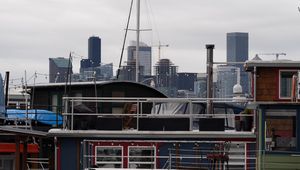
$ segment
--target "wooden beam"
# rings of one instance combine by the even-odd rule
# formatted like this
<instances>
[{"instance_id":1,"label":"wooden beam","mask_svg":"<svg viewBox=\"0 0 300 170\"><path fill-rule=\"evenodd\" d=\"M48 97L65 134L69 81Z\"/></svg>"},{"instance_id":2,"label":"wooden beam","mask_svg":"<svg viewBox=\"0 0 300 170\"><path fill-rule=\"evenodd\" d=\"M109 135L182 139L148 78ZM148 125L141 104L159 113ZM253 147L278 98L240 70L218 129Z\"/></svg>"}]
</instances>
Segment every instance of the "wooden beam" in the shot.
<instances>
[{"instance_id":1,"label":"wooden beam","mask_svg":"<svg viewBox=\"0 0 300 170\"><path fill-rule=\"evenodd\" d=\"M15 138L16 145L15 160L15 170L20 170L20 136L16 135Z\"/></svg>"},{"instance_id":2,"label":"wooden beam","mask_svg":"<svg viewBox=\"0 0 300 170\"><path fill-rule=\"evenodd\" d=\"M27 169L27 153L28 149L27 145L28 143L27 142L27 138L23 138L23 143L24 149L23 147L22 162L22 169L25 170Z\"/></svg>"}]
</instances>

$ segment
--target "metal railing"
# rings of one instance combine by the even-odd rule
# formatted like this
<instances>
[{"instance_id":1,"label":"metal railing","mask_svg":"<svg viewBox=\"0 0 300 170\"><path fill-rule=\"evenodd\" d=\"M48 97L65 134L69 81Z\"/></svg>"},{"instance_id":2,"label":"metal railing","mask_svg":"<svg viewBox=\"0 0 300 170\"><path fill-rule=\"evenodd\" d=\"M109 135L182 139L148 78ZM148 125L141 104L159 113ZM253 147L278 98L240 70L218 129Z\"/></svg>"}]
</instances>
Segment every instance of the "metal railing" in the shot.
<instances>
[{"instance_id":1,"label":"metal railing","mask_svg":"<svg viewBox=\"0 0 300 170\"><path fill-rule=\"evenodd\" d=\"M48 170L49 168L49 158L27 158L27 169L30 170Z\"/></svg>"},{"instance_id":2,"label":"metal railing","mask_svg":"<svg viewBox=\"0 0 300 170\"><path fill-rule=\"evenodd\" d=\"M255 119L255 114L236 114L232 111L228 111L230 108L236 106L225 106L219 107L224 109L223 113L213 114L205 114L205 104L208 98L194 98L188 99L184 98L116 98L108 97L110 98L100 97L63 97L65 109L63 114L64 118L64 129L75 130L76 118L78 120L80 116L82 117L92 116L94 121L97 119L106 118L119 118L128 123L128 122L133 124L128 129L132 129L139 130L140 120L144 118L184 118L189 119L189 130L192 131L195 124L201 119L208 119L221 118L225 119L225 126L228 126L229 120L232 126L234 126L237 118L254 117L251 119ZM247 102L247 100L237 100L223 98L219 99L214 99L213 103L217 105L224 104L237 104L236 107L241 106ZM179 104L177 109L172 108L172 104ZM173 109L173 112L168 111L168 108L172 110ZM162 110L162 106L167 109ZM235 129L235 126L230 128ZM84 121L82 118L80 122Z\"/></svg>"},{"instance_id":3,"label":"metal railing","mask_svg":"<svg viewBox=\"0 0 300 170\"><path fill-rule=\"evenodd\" d=\"M154 168L145 168L148 169L206 169L212 170L231 169L235 170L238 169L247 169L254 170L256 166L256 150L246 150L246 144L255 144L252 142L234 142L212 141L154 141L159 143L159 145L152 145L155 149L160 151L154 155L147 155L146 152L142 155L131 156L123 151L129 150L128 145L116 145L121 148L122 152L117 156L110 155L109 158L119 160L118 165L119 168L130 168L130 159L135 158L142 160L144 160L144 164L153 164ZM95 161L99 158L103 158L103 155L98 155L95 148L99 146L110 147L117 147L110 144L113 143L117 143L120 141L112 141L88 140L83 140L83 169L98 168L102 168L108 165L112 166L111 162L103 162ZM124 143L128 142L134 147L135 143L131 141L121 141ZM171 147L164 147L163 144L170 146L170 144L175 144ZM148 162L145 162L145 158L148 158ZM136 164L141 163L138 160ZM136 145L139 145L138 141Z\"/></svg>"}]
</instances>

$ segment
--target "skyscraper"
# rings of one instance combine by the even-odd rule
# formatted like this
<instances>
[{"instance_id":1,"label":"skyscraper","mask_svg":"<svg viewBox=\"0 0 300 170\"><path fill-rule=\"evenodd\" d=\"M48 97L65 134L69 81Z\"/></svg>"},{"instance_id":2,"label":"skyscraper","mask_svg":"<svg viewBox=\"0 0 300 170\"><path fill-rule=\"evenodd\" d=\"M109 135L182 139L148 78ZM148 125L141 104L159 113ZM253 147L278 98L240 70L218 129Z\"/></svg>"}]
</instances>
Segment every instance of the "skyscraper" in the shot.
<instances>
[{"instance_id":1,"label":"skyscraper","mask_svg":"<svg viewBox=\"0 0 300 170\"><path fill-rule=\"evenodd\" d=\"M215 93L215 96L218 98L229 98L233 97L233 88L234 86L237 82L237 71L238 67L227 65L218 65L217 68L217 82L216 86L217 86Z\"/></svg>"},{"instance_id":2,"label":"skyscraper","mask_svg":"<svg viewBox=\"0 0 300 170\"><path fill-rule=\"evenodd\" d=\"M160 59L155 66L155 74L156 82L155 84L157 89L163 93L170 97L176 97L177 95L177 74L178 66L176 66L168 59Z\"/></svg>"},{"instance_id":3,"label":"skyscraper","mask_svg":"<svg viewBox=\"0 0 300 170\"><path fill-rule=\"evenodd\" d=\"M237 32L233 32L231 33L227 33L227 62L246 62L244 61L248 60L248 51L249 47L248 42L249 42L248 37L248 33ZM243 64L238 64L240 65L235 65L235 66L240 68L241 74L241 85L243 89L243 93L249 93L249 82L248 73L245 72L243 66Z\"/></svg>"},{"instance_id":4,"label":"skyscraper","mask_svg":"<svg viewBox=\"0 0 300 170\"><path fill-rule=\"evenodd\" d=\"M69 76L73 73L72 70L72 62L71 64L68 58L57 57L59 58L49 58L49 82L52 83L65 82L68 74L69 72Z\"/></svg>"},{"instance_id":5,"label":"skyscraper","mask_svg":"<svg viewBox=\"0 0 300 170\"><path fill-rule=\"evenodd\" d=\"M152 69L152 51L151 47L144 43L140 42L139 53L139 65L144 67L143 71L144 72L139 74L147 76L151 75ZM128 56L127 61L128 63L131 62L135 61L136 57L136 43L135 41L131 41L131 43L128 47Z\"/></svg>"},{"instance_id":6,"label":"skyscraper","mask_svg":"<svg viewBox=\"0 0 300 170\"><path fill-rule=\"evenodd\" d=\"M177 86L178 90L185 90L194 91L194 83L197 79L197 73L193 73L181 72L182 73L177 73L178 77Z\"/></svg>"},{"instance_id":7,"label":"skyscraper","mask_svg":"<svg viewBox=\"0 0 300 170\"><path fill-rule=\"evenodd\" d=\"M93 36L88 39L88 58L91 62L91 66L94 67L100 66L101 60L101 39L99 37Z\"/></svg>"}]
</instances>

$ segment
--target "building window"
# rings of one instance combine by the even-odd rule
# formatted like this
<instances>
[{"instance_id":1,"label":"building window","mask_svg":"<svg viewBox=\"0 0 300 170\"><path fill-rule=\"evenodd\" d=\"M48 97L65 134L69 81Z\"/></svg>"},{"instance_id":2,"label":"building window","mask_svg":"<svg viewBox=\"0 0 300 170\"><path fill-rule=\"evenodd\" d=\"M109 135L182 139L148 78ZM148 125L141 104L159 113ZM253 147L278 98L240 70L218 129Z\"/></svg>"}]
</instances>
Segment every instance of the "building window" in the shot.
<instances>
[{"instance_id":1,"label":"building window","mask_svg":"<svg viewBox=\"0 0 300 170\"><path fill-rule=\"evenodd\" d=\"M296 137L296 125L296 110L267 110L266 115L265 126L265 136L266 134L265 143L265 149L269 151L292 151L296 149L296 142L297 144Z\"/></svg>"},{"instance_id":2,"label":"building window","mask_svg":"<svg viewBox=\"0 0 300 170\"><path fill-rule=\"evenodd\" d=\"M155 169L156 167L156 162L155 157L156 155L154 146L143 146L145 147L139 146L131 146L133 147L129 147L128 154L128 168L139 169Z\"/></svg>"},{"instance_id":3,"label":"building window","mask_svg":"<svg viewBox=\"0 0 300 170\"><path fill-rule=\"evenodd\" d=\"M280 98L291 98L292 84L292 79L293 75L297 75L297 71L280 71Z\"/></svg>"},{"instance_id":4,"label":"building window","mask_svg":"<svg viewBox=\"0 0 300 170\"><path fill-rule=\"evenodd\" d=\"M102 146L97 146L96 149L96 163L97 167L102 168L123 168L123 159L122 155L123 151L123 147L119 146L106 147Z\"/></svg>"}]
</instances>

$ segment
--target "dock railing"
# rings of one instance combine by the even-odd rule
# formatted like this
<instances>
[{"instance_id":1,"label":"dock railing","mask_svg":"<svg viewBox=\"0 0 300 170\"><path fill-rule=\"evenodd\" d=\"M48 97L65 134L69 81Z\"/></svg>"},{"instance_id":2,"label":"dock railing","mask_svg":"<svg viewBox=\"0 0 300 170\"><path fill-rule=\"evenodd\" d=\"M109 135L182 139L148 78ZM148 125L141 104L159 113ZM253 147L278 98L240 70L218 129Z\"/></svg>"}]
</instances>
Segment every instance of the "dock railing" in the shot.
<instances>
[{"instance_id":1,"label":"dock railing","mask_svg":"<svg viewBox=\"0 0 300 170\"><path fill-rule=\"evenodd\" d=\"M84 130L88 129L107 130L111 130L107 127L96 127L100 124L104 125L106 123L113 122L115 123L120 122L122 127L113 130L152 130L144 126L145 123L141 124L143 122L157 123L158 125L156 130L159 130L159 126L164 126L161 124L167 124L172 121L177 121L178 127L181 123L183 125L174 129L178 131L183 130L183 131L187 130L191 131L197 129L199 130L199 122L212 121L219 119L224 122L224 127L218 127L227 130L240 130L240 127L246 126L247 122L241 120L246 120L251 116L250 129L246 130L249 131L254 128L255 114L244 114L243 109L248 100L237 100L222 98L213 100L213 113L207 114L205 110L207 98L132 98L102 97L64 97L64 111L62 115L64 116L64 124L62 128L72 130ZM167 130L173 127L160 127L162 131ZM239 114L236 110L240 109Z\"/></svg>"}]
</instances>

